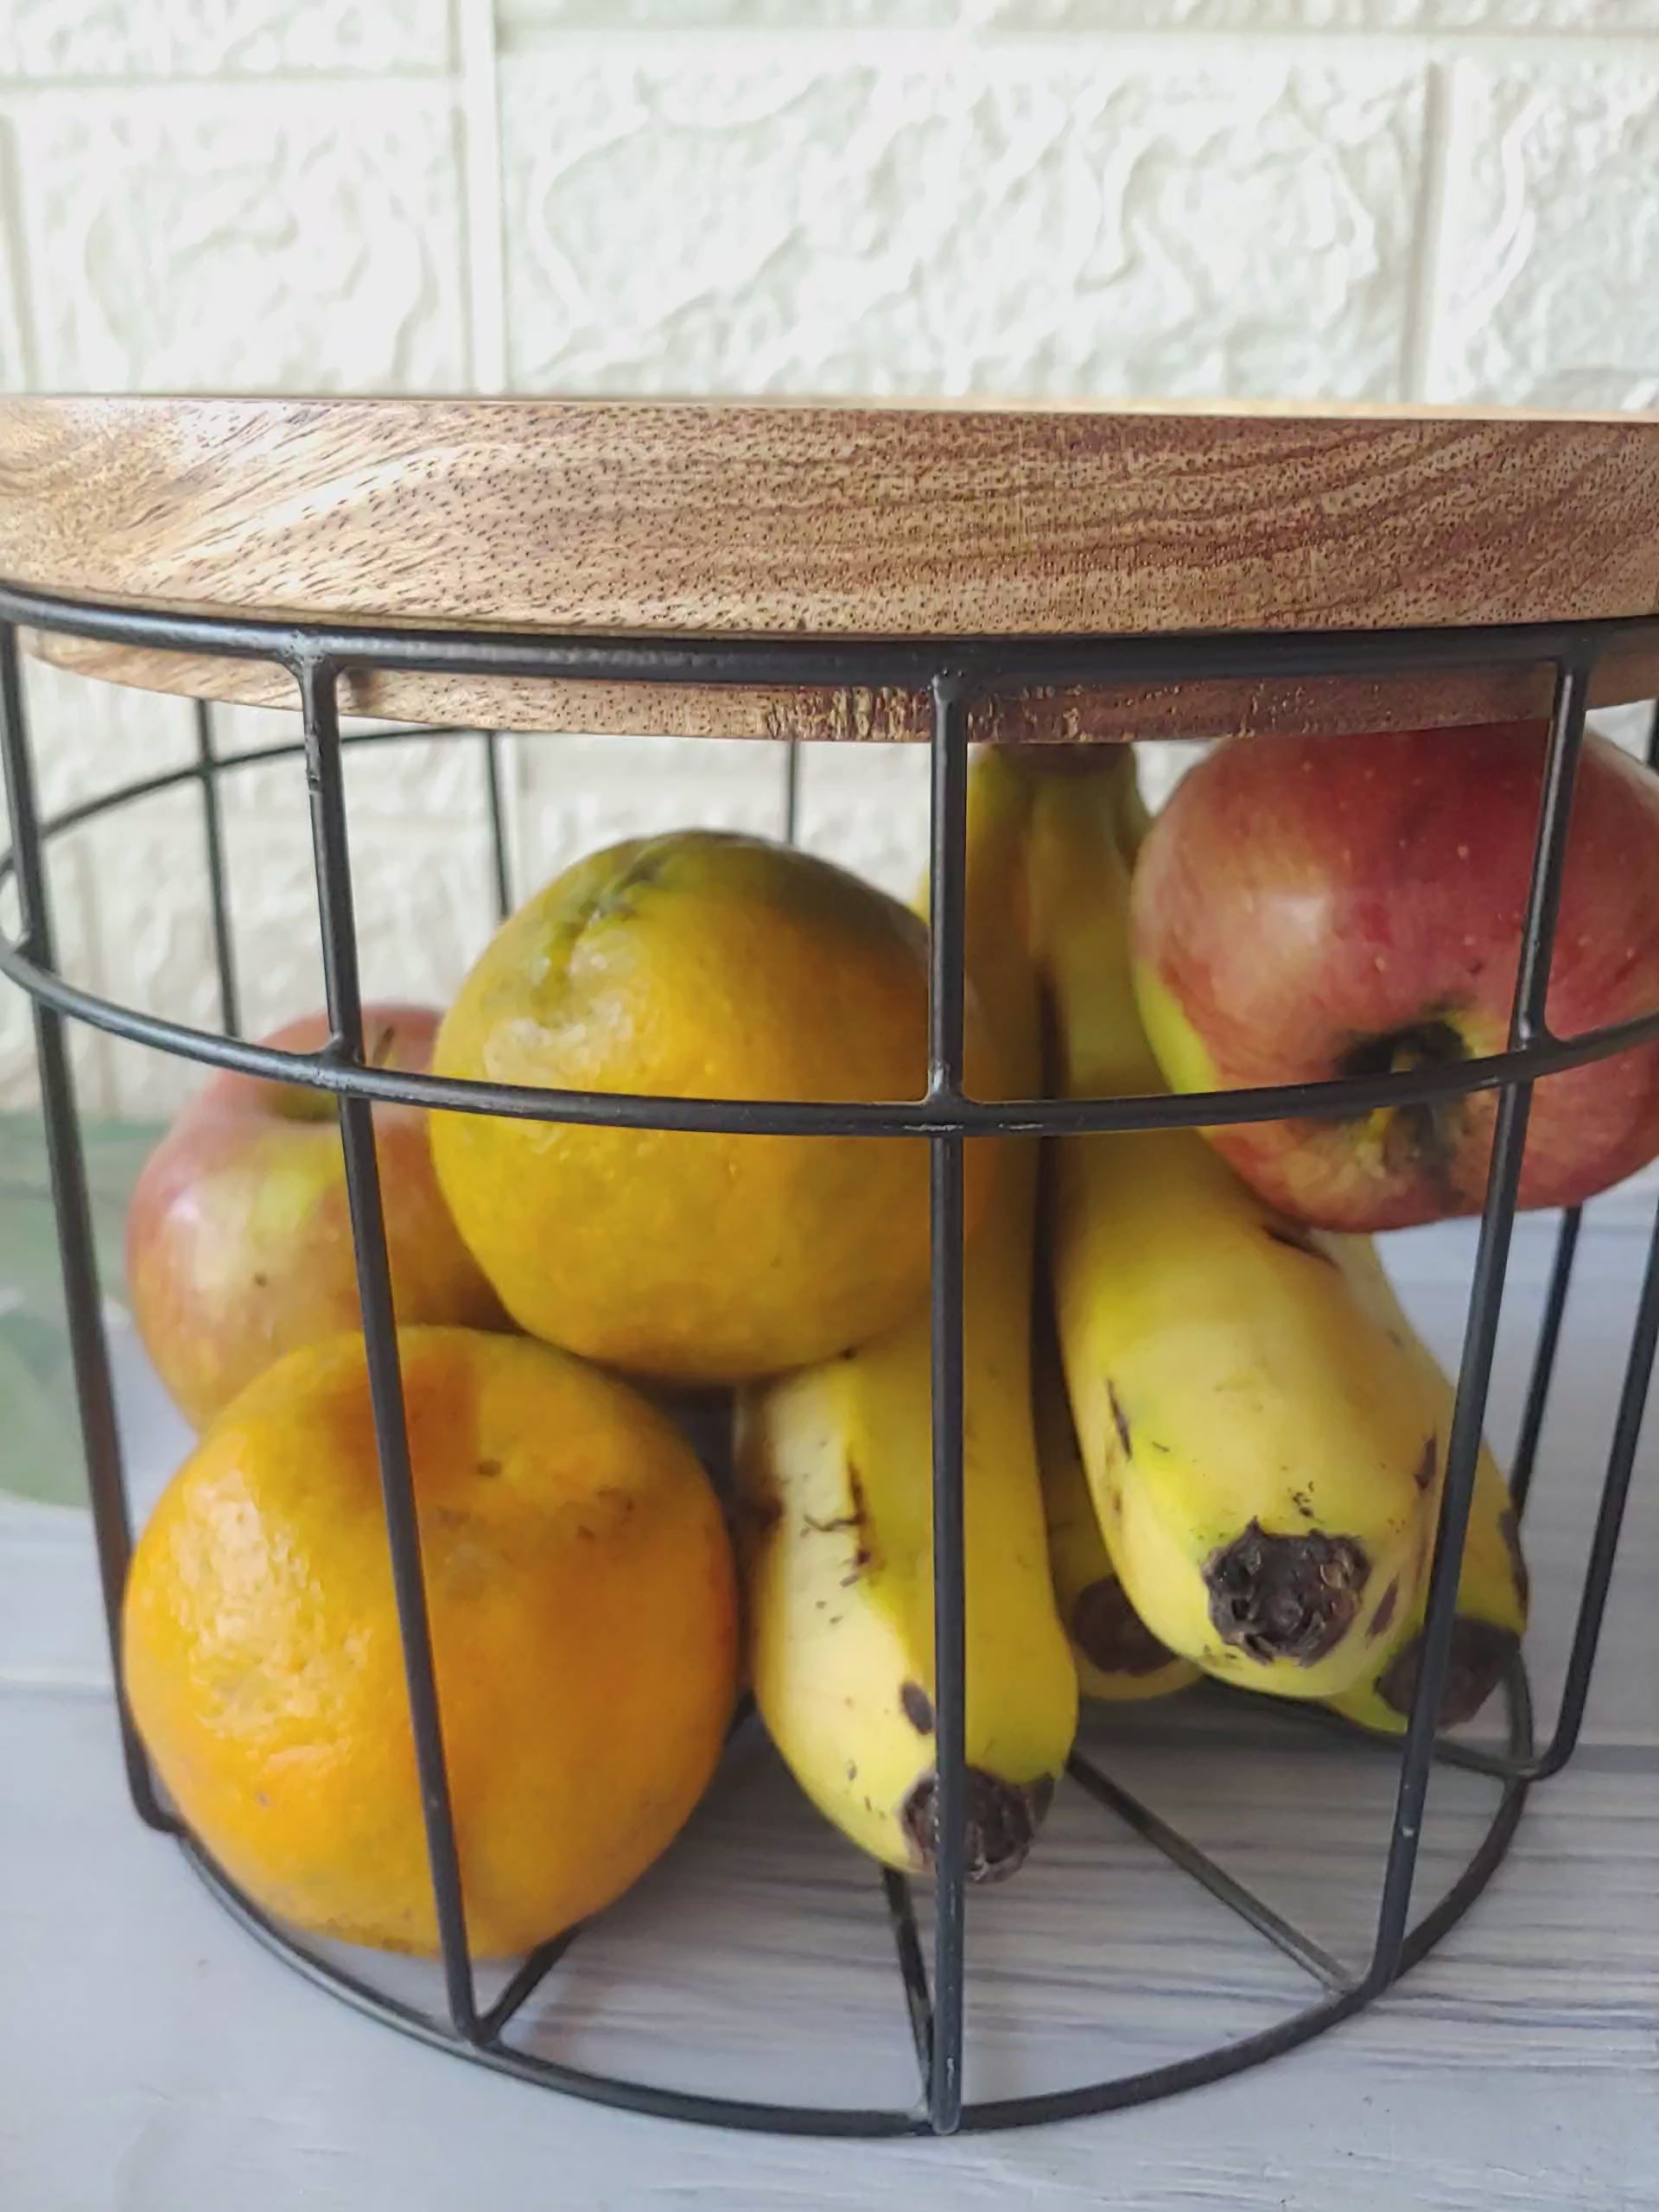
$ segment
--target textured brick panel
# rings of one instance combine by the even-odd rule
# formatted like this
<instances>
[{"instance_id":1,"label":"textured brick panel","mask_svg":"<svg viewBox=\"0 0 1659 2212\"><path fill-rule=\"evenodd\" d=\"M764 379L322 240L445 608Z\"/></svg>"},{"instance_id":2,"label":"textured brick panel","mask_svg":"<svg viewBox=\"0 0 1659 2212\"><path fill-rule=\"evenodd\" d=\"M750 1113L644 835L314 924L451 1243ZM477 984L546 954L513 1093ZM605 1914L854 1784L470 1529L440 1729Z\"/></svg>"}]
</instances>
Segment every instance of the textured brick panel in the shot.
<instances>
[{"instance_id":1,"label":"textured brick panel","mask_svg":"<svg viewBox=\"0 0 1659 2212\"><path fill-rule=\"evenodd\" d=\"M102 968L105 988L124 1001L211 1028L217 1020L207 884L194 806L181 793L92 834L101 902L120 899L118 926L103 931ZM361 819L355 826L353 848L364 994L447 1002L490 931L492 918L482 841L438 828ZM227 821L227 849L234 888L232 914L246 1027L256 1034L323 1002L318 924L301 777L287 806L257 821L235 810ZM117 1046L111 1103L124 1116L149 1116L169 1112L204 1079L200 1070L134 1047Z\"/></svg>"},{"instance_id":2,"label":"textured brick panel","mask_svg":"<svg viewBox=\"0 0 1659 2212\"><path fill-rule=\"evenodd\" d=\"M608 30L638 29L682 31L704 29L807 29L861 28L896 29L949 26L962 21L964 0L499 0L498 19L504 44L528 34L579 28Z\"/></svg>"},{"instance_id":3,"label":"textured brick panel","mask_svg":"<svg viewBox=\"0 0 1659 2212\"><path fill-rule=\"evenodd\" d=\"M1363 70L1288 64L1281 54L1116 66L1102 47L1013 54L942 47L937 69L901 63L817 69L777 46L773 62L653 58L642 41L637 61L570 51L507 60L503 75L511 363L518 387L657 391L1389 395L1398 388L1421 160L1422 105L1418 77L1370 58Z\"/></svg>"},{"instance_id":4,"label":"textured brick panel","mask_svg":"<svg viewBox=\"0 0 1659 2212\"><path fill-rule=\"evenodd\" d=\"M700 826L776 836L782 824L785 752L761 742L647 738L530 736L509 740L506 749L518 791L515 882L519 897L532 891L587 852L620 840Z\"/></svg>"},{"instance_id":5,"label":"textured brick panel","mask_svg":"<svg viewBox=\"0 0 1659 2212\"><path fill-rule=\"evenodd\" d=\"M50 886L60 970L72 981L88 988L98 987L98 921L86 834L59 843L50 861ZM4 979L0 979L0 1113L32 1109L39 1103L30 1001ZM73 1023L68 1027L72 1067L83 1105L92 1111L106 1111L111 1092L108 1041L99 1032ZM15 889L9 884L0 891L0 920L10 937L18 927Z\"/></svg>"},{"instance_id":6,"label":"textured brick panel","mask_svg":"<svg viewBox=\"0 0 1659 2212\"><path fill-rule=\"evenodd\" d=\"M86 680L29 659L24 663L28 708L41 806L48 814L194 760L195 741L191 704L184 700Z\"/></svg>"},{"instance_id":7,"label":"textured brick panel","mask_svg":"<svg viewBox=\"0 0 1659 2212\"><path fill-rule=\"evenodd\" d=\"M925 868L928 850L929 757L926 747L917 746L862 747L816 745L804 748L801 785L801 839L810 849L865 876L907 904L916 897Z\"/></svg>"},{"instance_id":8,"label":"textured brick panel","mask_svg":"<svg viewBox=\"0 0 1659 2212\"><path fill-rule=\"evenodd\" d=\"M140 98L59 97L23 108L17 125L31 266L35 272L41 381L63 390L405 390L464 385L468 370L460 237L461 192L457 136L446 93L383 86L372 103L341 86L323 92L294 90Z\"/></svg>"},{"instance_id":9,"label":"textured brick panel","mask_svg":"<svg viewBox=\"0 0 1659 2212\"><path fill-rule=\"evenodd\" d=\"M0 77L47 79L187 76L205 78L273 74L283 72L442 68L450 56L449 0L5 0L0 10Z\"/></svg>"},{"instance_id":10,"label":"textured brick panel","mask_svg":"<svg viewBox=\"0 0 1659 2212\"><path fill-rule=\"evenodd\" d=\"M16 147L12 132L3 118L0 118L0 391L25 389L28 382L23 332L25 274L19 206L16 187Z\"/></svg>"},{"instance_id":11,"label":"textured brick panel","mask_svg":"<svg viewBox=\"0 0 1659 2212\"><path fill-rule=\"evenodd\" d=\"M486 821L486 796L481 745L476 739L391 734L391 726L346 718L343 733L387 732L368 742L348 743L345 754L345 782L351 823L404 822L434 827L452 823L460 837ZM254 822L275 810L296 806L303 819L306 801L302 769L296 758L232 770L223 781L226 810ZM216 709L216 744L226 754L299 743L302 734L298 714L245 708Z\"/></svg>"},{"instance_id":12,"label":"textured brick panel","mask_svg":"<svg viewBox=\"0 0 1659 2212\"><path fill-rule=\"evenodd\" d=\"M1389 395L1422 332L1433 397L1659 406L1659 0L501 0L504 237L512 375L521 388L950 393ZM473 375L463 241L469 199L450 86L416 80L452 66L448 0L0 0L0 388L308 390L465 388ZM429 743L369 747L350 757L349 782L367 988L443 997L487 935L493 909L478 749ZM60 932L68 971L136 1001L210 1023L215 1008L198 798L188 790L63 841L54 855ZM511 836L520 893L596 843L696 821L767 832L779 823L783 755L757 746L527 738L505 747ZM321 997L302 778L286 762L226 784L237 931L250 1023L263 1027ZM925 861L927 769L923 751L810 747L801 762L804 839L908 899ZM44 802L52 808L193 756L188 707L34 671L29 685ZM1249 40L1249 34L1344 31L1527 32L1443 59L1445 188L1436 252L1420 264L1426 60L1407 40ZM165 1111L200 1076L85 1033L75 1062L92 1110ZM0 986L0 1109L33 1096L27 1004ZM293 735L291 717L227 713L219 728L227 747ZM1198 747L1146 750L1142 780L1158 795ZM1641 710L1617 718L1623 742L1643 741Z\"/></svg>"},{"instance_id":13,"label":"textured brick panel","mask_svg":"<svg viewBox=\"0 0 1659 2212\"><path fill-rule=\"evenodd\" d=\"M1446 32L1499 32L1536 29L1605 34L1638 34L1659 26L1659 0L961 0L965 21L1009 31L1167 31L1190 29L1239 32L1416 29Z\"/></svg>"},{"instance_id":14,"label":"textured brick panel","mask_svg":"<svg viewBox=\"0 0 1659 2212\"><path fill-rule=\"evenodd\" d=\"M1539 29L1606 35L1637 35L1659 26L1659 0L505 0L497 11L505 41L568 29L906 29L952 26L1016 36L1024 34L1222 30L1241 32L1413 29L1475 33Z\"/></svg>"},{"instance_id":15,"label":"textured brick panel","mask_svg":"<svg viewBox=\"0 0 1659 2212\"><path fill-rule=\"evenodd\" d=\"M1659 58L1638 67L1630 56L1610 54L1605 61L1550 60L1526 68L1461 62L1453 72L1443 245L1439 262L1431 365L1432 397L1587 409L1659 406Z\"/></svg>"}]
</instances>

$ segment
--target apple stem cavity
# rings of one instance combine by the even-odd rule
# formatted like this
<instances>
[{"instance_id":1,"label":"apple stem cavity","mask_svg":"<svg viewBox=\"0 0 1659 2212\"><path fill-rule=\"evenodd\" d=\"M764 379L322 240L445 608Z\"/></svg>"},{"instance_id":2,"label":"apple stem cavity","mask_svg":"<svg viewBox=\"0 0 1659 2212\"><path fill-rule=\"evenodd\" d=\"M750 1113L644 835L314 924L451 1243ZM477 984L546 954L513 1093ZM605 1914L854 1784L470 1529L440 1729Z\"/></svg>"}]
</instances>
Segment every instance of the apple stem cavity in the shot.
<instances>
[{"instance_id":1,"label":"apple stem cavity","mask_svg":"<svg viewBox=\"0 0 1659 2212\"><path fill-rule=\"evenodd\" d=\"M1446 1211L1458 1211L1457 1169L1468 1137L1468 1102L1461 1096L1450 1096L1367 1110L1337 1119L1349 1122L1370 1122L1377 1133L1383 1166L1391 1177L1416 1175L1427 1181L1440 1195ZM1334 1072L1343 1079L1363 1079L1452 1065L1470 1057L1462 1034L1451 1020L1434 1016L1405 1028L1356 1041L1337 1058Z\"/></svg>"},{"instance_id":2,"label":"apple stem cavity","mask_svg":"<svg viewBox=\"0 0 1659 2212\"><path fill-rule=\"evenodd\" d=\"M1357 1040L1336 1058L1336 1074L1345 1079L1368 1078L1384 1074L1410 1073L1422 1068L1451 1065L1469 1057L1460 1031L1447 1019L1434 1017L1399 1030Z\"/></svg>"}]
</instances>

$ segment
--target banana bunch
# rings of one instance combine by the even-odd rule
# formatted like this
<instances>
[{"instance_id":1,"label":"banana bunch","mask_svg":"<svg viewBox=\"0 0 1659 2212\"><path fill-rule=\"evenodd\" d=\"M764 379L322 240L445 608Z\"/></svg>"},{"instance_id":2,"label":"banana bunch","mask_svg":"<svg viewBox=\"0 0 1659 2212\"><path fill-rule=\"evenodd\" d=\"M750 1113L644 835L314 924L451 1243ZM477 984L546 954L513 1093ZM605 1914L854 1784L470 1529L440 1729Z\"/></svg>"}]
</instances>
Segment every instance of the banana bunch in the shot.
<instances>
[{"instance_id":1,"label":"banana bunch","mask_svg":"<svg viewBox=\"0 0 1659 2212\"><path fill-rule=\"evenodd\" d=\"M1107 1701L1164 1695L1207 1671L1244 1688L1325 1702L1368 1728L1399 1732L1414 1688L1453 1393L1400 1307L1369 1240L1312 1234L1255 1198L1195 1131L1061 1140L1053 1148L1046 1219L1053 1304L1033 1295L1039 1192L1036 1143L998 1141L993 1199L965 1255L963 1453L969 1875L982 1882L1009 1875L1024 1859L1071 1746L1081 1692ZM736 1459L750 1680L768 1730L808 1796L851 1840L890 1867L925 1872L936 1856L930 1319L925 1306L904 1325L834 1359L749 1389L738 1401ZM1134 1007L1128 955L1128 873L1147 821L1127 753L1099 766L1034 768L993 750L975 760L969 803L966 962L1008 1096L1040 1091L1045 993L1063 1094L1110 1096L1164 1088ZM1502 1675L1526 1621L1526 1576L1501 1475L1483 1446L1442 1723L1467 1719Z\"/></svg>"},{"instance_id":2,"label":"banana bunch","mask_svg":"<svg viewBox=\"0 0 1659 2212\"><path fill-rule=\"evenodd\" d=\"M931 1476L930 1323L925 1306L906 1323L842 1356L750 1390L740 1400L737 1451L739 1541L747 1599L748 1660L754 1695L772 1737L810 1798L857 1844L892 1868L929 1870L937 1847ZM1071 1747L1077 1721L1077 1680L1051 1582L1032 1415L1030 1344L1038 1164L1034 1141L999 1141L995 1190L966 1254L963 1319L966 1389L963 1452L969 1878L984 1882L1010 1875L1023 1860ZM1034 1093L1040 1077L1039 1008L1022 921L1027 787L985 760L971 779L968 828L967 960L976 995L997 1044L1007 1096Z\"/></svg>"},{"instance_id":3,"label":"banana bunch","mask_svg":"<svg viewBox=\"0 0 1659 2212\"><path fill-rule=\"evenodd\" d=\"M1171 1649L1228 1681L1288 1697L1334 1698L1371 1679L1385 1639L1419 1609L1432 1546L1448 1421L1446 1384L1427 1354L1376 1316L1331 1251L1251 1195L1196 1131L1067 1138L1058 1143L1049 1223L1057 1325L1081 1452L1103 1535L1125 1592L1151 1633ZM1031 941L1052 1007L1064 1094L1119 1096L1164 1088L1136 1014L1129 981L1128 887L1137 806L1127 755L1059 774L1017 769L1033 782L1028 849Z\"/></svg>"}]
</instances>

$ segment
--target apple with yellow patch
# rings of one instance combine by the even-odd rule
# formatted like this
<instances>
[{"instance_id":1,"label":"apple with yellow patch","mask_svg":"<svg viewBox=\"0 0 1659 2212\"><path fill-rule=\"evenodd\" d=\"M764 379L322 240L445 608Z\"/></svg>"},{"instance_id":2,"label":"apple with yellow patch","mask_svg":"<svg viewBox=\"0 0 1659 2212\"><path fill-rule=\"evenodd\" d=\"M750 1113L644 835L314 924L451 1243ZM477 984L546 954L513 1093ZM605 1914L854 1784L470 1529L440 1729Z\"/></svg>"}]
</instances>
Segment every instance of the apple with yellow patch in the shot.
<instances>
[{"instance_id":1,"label":"apple with yellow patch","mask_svg":"<svg viewBox=\"0 0 1659 2212\"><path fill-rule=\"evenodd\" d=\"M181 1410L200 1429L274 1361L298 1347L362 1325L336 1098L329 1092L225 1071L186 1106L140 1174L127 1217L126 1268L130 1304L151 1360ZM461 1240L435 1179L425 1112L409 1105L377 1103L373 1117L394 1297L399 1320L500 1329L508 1325L496 1297ZM372 1064L411 1073L427 1070L441 1016L426 1007L387 1002L365 1009L365 1049ZM274 1049L305 1053L321 1048L330 1033L327 1017L316 1013L286 1026L263 1040Z\"/></svg>"}]
</instances>

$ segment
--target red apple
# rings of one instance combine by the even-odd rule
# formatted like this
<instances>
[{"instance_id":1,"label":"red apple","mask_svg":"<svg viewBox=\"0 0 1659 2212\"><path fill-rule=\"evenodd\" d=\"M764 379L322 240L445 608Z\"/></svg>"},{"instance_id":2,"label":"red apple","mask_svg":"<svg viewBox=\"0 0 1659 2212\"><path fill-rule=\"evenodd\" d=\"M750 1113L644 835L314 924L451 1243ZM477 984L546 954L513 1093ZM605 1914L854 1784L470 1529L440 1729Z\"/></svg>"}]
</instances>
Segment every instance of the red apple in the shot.
<instances>
[{"instance_id":1,"label":"red apple","mask_svg":"<svg viewBox=\"0 0 1659 2212\"><path fill-rule=\"evenodd\" d=\"M322 1090L222 1071L187 1106L141 1173L127 1218L127 1282L136 1322L155 1366L185 1415L200 1428L249 1382L288 1351L361 1323L336 1099ZM407 1105L378 1104L373 1115L395 1301L400 1320L505 1329L506 1318L454 1226L435 1180L424 1111ZM426 1070L442 1016L423 1007L383 1003L364 1012L368 1055L376 1064L411 1072ZM264 1041L281 1050L315 1051L330 1033L319 1014L287 1025Z\"/></svg>"},{"instance_id":2,"label":"red apple","mask_svg":"<svg viewBox=\"0 0 1659 2212\"><path fill-rule=\"evenodd\" d=\"M1182 781L1146 842L1135 875L1133 907L1137 995L1165 1076L1178 1090L1297 1083L1485 1056L1505 1049L1535 832L1548 731L1530 722L1345 738L1273 736L1224 742ZM1377 1230L1479 1210L1484 1191L1498 1096L1491 1091L1348 1116L1213 1128L1214 1145L1263 1196L1312 1224L1341 1230ZM1586 740L1576 789L1546 1019L1561 1038L1659 1010L1659 779L1593 734ZM1576 1203L1634 1172L1659 1153L1659 1045L1544 1079L1535 1090L1519 1198L1526 1208Z\"/></svg>"}]
</instances>

